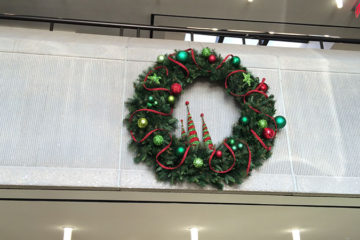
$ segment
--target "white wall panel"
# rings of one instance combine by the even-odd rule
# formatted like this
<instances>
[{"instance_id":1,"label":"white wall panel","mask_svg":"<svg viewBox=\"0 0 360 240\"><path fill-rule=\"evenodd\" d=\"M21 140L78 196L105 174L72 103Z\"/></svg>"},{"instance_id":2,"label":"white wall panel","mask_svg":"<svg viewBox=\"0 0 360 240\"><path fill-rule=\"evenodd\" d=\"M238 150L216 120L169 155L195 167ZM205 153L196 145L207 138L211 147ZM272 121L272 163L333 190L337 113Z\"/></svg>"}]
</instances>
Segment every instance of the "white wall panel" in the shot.
<instances>
[{"instance_id":1,"label":"white wall panel","mask_svg":"<svg viewBox=\"0 0 360 240\"><path fill-rule=\"evenodd\" d=\"M355 159L347 158L344 154L344 137L339 120L336 105L344 101L340 99L335 100L333 92L333 89L337 87L330 79L340 78L344 74L337 74L325 72L303 72L283 71L282 76L285 81L283 81L284 93L284 97L289 125L290 144L292 151L292 157L295 174L300 175L325 176L346 176L347 170L354 167ZM349 104L346 109L353 108ZM358 139L350 139L356 142ZM345 100L348 97L344 96Z\"/></svg>"},{"instance_id":2,"label":"white wall panel","mask_svg":"<svg viewBox=\"0 0 360 240\"><path fill-rule=\"evenodd\" d=\"M172 186L167 183L157 182L153 172L143 165L133 163L133 155L127 148L130 136L122 121L127 113L123 102L133 94L133 83L139 74L153 64L159 54L172 53L174 49L185 49L193 47L199 50L206 45L217 50L224 57L228 54L238 55L245 66L257 76L267 78L271 94L275 94L277 114L286 116L288 124L277 137L272 156L241 185L225 189L232 191L253 191L346 194L360 194L359 125L360 108L356 105L360 94L360 55L356 52L315 50L311 49L290 49L250 46L239 46L224 44L211 44L103 36L0 27L0 185L62 186L159 189L170 189L174 190L189 189L200 191L199 187L187 184ZM179 119L184 118L186 113L184 102L189 99L191 110L198 132L201 137L200 113L204 112L206 122L215 144L230 133L232 124L241 115L231 100L222 89L200 81L183 93L173 115Z\"/></svg>"},{"instance_id":3,"label":"white wall panel","mask_svg":"<svg viewBox=\"0 0 360 240\"><path fill-rule=\"evenodd\" d=\"M0 100L1 130L0 147L1 165L12 166L64 167L109 168L118 168L118 152L120 127L118 123L122 121L121 113L123 106L119 77L123 71L123 63L119 61L89 59L25 54L0 53L0 81L1 91Z\"/></svg>"}]
</instances>

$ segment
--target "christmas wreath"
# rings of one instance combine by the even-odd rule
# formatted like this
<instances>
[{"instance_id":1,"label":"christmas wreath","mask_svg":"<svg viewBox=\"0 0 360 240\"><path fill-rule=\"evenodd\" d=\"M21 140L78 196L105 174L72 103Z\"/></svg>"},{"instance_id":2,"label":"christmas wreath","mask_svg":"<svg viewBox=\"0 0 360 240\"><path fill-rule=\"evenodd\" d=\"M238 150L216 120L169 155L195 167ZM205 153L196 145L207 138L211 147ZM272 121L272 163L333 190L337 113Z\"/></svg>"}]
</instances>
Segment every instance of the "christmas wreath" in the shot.
<instances>
[{"instance_id":1,"label":"christmas wreath","mask_svg":"<svg viewBox=\"0 0 360 240\"><path fill-rule=\"evenodd\" d=\"M134 161L138 163L143 162L153 167L158 179L162 181L169 181L173 184L183 182L195 183L201 186L212 185L220 189L226 184L230 185L239 184L246 178L251 170L259 166L269 157L277 131L285 126L286 122L285 118L281 116L274 117L275 111L274 95L267 96L268 87L264 78L260 80L249 72L241 64L240 58L231 54L223 58L213 50L205 48L199 53L192 49L180 51L167 55L158 55L156 64L140 75L138 79L134 84L135 91L134 96L125 103L130 113L125 120L128 129L133 140L129 146L136 154ZM181 93L195 82L200 77L208 79L209 81L222 87L228 94L232 95L239 109L239 119L234 125L230 136L217 145L213 144L202 113L202 143L198 138L196 129L189 110L189 102L186 101L187 109L187 133L185 130L181 119L181 137L176 137L172 134L177 125L177 119L172 117L173 110L180 98Z\"/></svg>"}]
</instances>

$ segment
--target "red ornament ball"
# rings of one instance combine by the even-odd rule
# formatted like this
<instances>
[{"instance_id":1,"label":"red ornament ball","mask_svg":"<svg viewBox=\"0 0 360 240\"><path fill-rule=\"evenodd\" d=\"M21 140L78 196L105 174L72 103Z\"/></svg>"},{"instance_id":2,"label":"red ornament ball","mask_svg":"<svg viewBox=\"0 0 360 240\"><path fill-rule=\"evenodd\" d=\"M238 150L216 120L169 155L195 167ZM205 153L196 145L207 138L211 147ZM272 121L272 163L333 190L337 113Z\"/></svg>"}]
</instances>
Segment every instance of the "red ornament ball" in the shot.
<instances>
[{"instance_id":1,"label":"red ornament ball","mask_svg":"<svg viewBox=\"0 0 360 240\"><path fill-rule=\"evenodd\" d=\"M213 54L211 55L210 55L208 59L209 63L211 63L211 64L216 62L216 60L217 60L215 55Z\"/></svg>"},{"instance_id":2,"label":"red ornament ball","mask_svg":"<svg viewBox=\"0 0 360 240\"><path fill-rule=\"evenodd\" d=\"M217 152L216 150L216 157L221 158L222 156L222 151L218 150Z\"/></svg>"},{"instance_id":3,"label":"red ornament ball","mask_svg":"<svg viewBox=\"0 0 360 240\"><path fill-rule=\"evenodd\" d=\"M259 89L257 90L264 92L265 94L268 90L268 85L265 83L260 83L257 88Z\"/></svg>"},{"instance_id":4,"label":"red ornament ball","mask_svg":"<svg viewBox=\"0 0 360 240\"><path fill-rule=\"evenodd\" d=\"M173 83L171 86L171 92L175 95L177 95L181 93L182 91L182 86L178 83Z\"/></svg>"},{"instance_id":5,"label":"red ornament ball","mask_svg":"<svg viewBox=\"0 0 360 240\"><path fill-rule=\"evenodd\" d=\"M267 139L273 139L275 136L275 131L273 129L269 128L264 128L263 131L263 136Z\"/></svg>"}]
</instances>

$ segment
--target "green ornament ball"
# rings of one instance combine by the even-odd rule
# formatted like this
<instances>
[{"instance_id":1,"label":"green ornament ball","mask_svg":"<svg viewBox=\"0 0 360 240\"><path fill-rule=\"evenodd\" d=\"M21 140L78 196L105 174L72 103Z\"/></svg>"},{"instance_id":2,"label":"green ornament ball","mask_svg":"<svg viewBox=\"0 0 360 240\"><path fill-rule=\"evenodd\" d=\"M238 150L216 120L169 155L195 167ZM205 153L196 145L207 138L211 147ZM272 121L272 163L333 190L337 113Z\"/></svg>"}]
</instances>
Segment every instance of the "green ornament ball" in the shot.
<instances>
[{"instance_id":1,"label":"green ornament ball","mask_svg":"<svg viewBox=\"0 0 360 240\"><path fill-rule=\"evenodd\" d=\"M244 148L244 144L242 143L240 143L236 146L240 149L243 149Z\"/></svg>"},{"instance_id":2,"label":"green ornament ball","mask_svg":"<svg viewBox=\"0 0 360 240\"><path fill-rule=\"evenodd\" d=\"M153 138L153 143L157 146L161 146L163 144L164 140L162 136L160 135L155 135Z\"/></svg>"},{"instance_id":3,"label":"green ornament ball","mask_svg":"<svg viewBox=\"0 0 360 240\"><path fill-rule=\"evenodd\" d=\"M193 165L197 168L201 168L204 164L202 159L200 158L195 158L193 162Z\"/></svg>"},{"instance_id":4,"label":"green ornament ball","mask_svg":"<svg viewBox=\"0 0 360 240\"><path fill-rule=\"evenodd\" d=\"M240 61L241 62L239 57L235 56L234 56L231 61L232 65L236 67L237 67L240 65Z\"/></svg>"},{"instance_id":5,"label":"green ornament ball","mask_svg":"<svg viewBox=\"0 0 360 240\"><path fill-rule=\"evenodd\" d=\"M168 98L168 102L171 104L174 104L175 102L175 97L172 95L171 94Z\"/></svg>"},{"instance_id":6,"label":"green ornament ball","mask_svg":"<svg viewBox=\"0 0 360 240\"><path fill-rule=\"evenodd\" d=\"M165 56L163 55L159 55L157 58L157 62L159 63L163 63L165 60Z\"/></svg>"},{"instance_id":7,"label":"green ornament ball","mask_svg":"<svg viewBox=\"0 0 360 240\"><path fill-rule=\"evenodd\" d=\"M237 149L237 145L236 147L235 145L231 147L233 151L236 151Z\"/></svg>"},{"instance_id":8,"label":"green ornament ball","mask_svg":"<svg viewBox=\"0 0 360 240\"><path fill-rule=\"evenodd\" d=\"M229 142L230 145L234 145L235 144L235 140L234 139L230 139Z\"/></svg>"},{"instance_id":9,"label":"green ornament ball","mask_svg":"<svg viewBox=\"0 0 360 240\"><path fill-rule=\"evenodd\" d=\"M211 50L207 47L203 49L202 52L202 56L206 58L210 56L211 54Z\"/></svg>"},{"instance_id":10,"label":"green ornament ball","mask_svg":"<svg viewBox=\"0 0 360 240\"><path fill-rule=\"evenodd\" d=\"M145 118L139 118L137 123L139 128L146 128L148 124L148 120Z\"/></svg>"},{"instance_id":11,"label":"green ornament ball","mask_svg":"<svg viewBox=\"0 0 360 240\"><path fill-rule=\"evenodd\" d=\"M179 156L183 156L183 155L185 152L185 148L183 147L178 147L176 150L176 154Z\"/></svg>"},{"instance_id":12,"label":"green ornament ball","mask_svg":"<svg viewBox=\"0 0 360 240\"><path fill-rule=\"evenodd\" d=\"M245 125L247 125L249 122L249 118L245 116L241 117L241 123Z\"/></svg>"},{"instance_id":13,"label":"green ornament ball","mask_svg":"<svg viewBox=\"0 0 360 240\"><path fill-rule=\"evenodd\" d=\"M151 103L147 103L147 107L151 108L152 106L152 104Z\"/></svg>"},{"instance_id":14,"label":"green ornament ball","mask_svg":"<svg viewBox=\"0 0 360 240\"><path fill-rule=\"evenodd\" d=\"M179 51L176 56L176 60L180 62L184 63L188 60L189 56L189 54L185 51Z\"/></svg>"},{"instance_id":15,"label":"green ornament ball","mask_svg":"<svg viewBox=\"0 0 360 240\"><path fill-rule=\"evenodd\" d=\"M286 119L282 116L277 116L276 118L275 116L275 121L277 125L278 129L279 127L280 129L285 127L286 123Z\"/></svg>"},{"instance_id":16,"label":"green ornament ball","mask_svg":"<svg viewBox=\"0 0 360 240\"><path fill-rule=\"evenodd\" d=\"M158 105L158 101L154 101L153 105L154 103L154 106L156 106Z\"/></svg>"},{"instance_id":17,"label":"green ornament ball","mask_svg":"<svg viewBox=\"0 0 360 240\"><path fill-rule=\"evenodd\" d=\"M267 128L268 126L268 124L266 120L262 119L258 121L258 124L260 128Z\"/></svg>"},{"instance_id":18,"label":"green ornament ball","mask_svg":"<svg viewBox=\"0 0 360 240\"><path fill-rule=\"evenodd\" d=\"M153 96L149 96L148 99L151 103L152 102L154 101L154 97Z\"/></svg>"}]
</instances>

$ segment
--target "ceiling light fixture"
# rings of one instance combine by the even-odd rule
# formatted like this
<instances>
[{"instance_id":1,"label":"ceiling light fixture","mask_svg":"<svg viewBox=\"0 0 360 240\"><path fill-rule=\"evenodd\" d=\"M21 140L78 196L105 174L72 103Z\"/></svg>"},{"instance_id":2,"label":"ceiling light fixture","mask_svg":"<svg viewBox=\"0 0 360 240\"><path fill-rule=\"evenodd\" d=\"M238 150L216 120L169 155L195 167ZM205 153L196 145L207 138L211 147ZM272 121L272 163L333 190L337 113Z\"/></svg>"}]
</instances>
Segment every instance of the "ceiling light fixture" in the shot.
<instances>
[{"instance_id":1,"label":"ceiling light fixture","mask_svg":"<svg viewBox=\"0 0 360 240\"><path fill-rule=\"evenodd\" d=\"M253 2L253 0L248 0L248 2Z\"/></svg>"},{"instance_id":2,"label":"ceiling light fixture","mask_svg":"<svg viewBox=\"0 0 360 240\"><path fill-rule=\"evenodd\" d=\"M198 240L198 229L196 228L192 228L190 229L191 235L191 240Z\"/></svg>"},{"instance_id":3,"label":"ceiling light fixture","mask_svg":"<svg viewBox=\"0 0 360 240\"><path fill-rule=\"evenodd\" d=\"M292 233L293 240L300 240L300 230L298 229L294 229L293 228Z\"/></svg>"},{"instance_id":4,"label":"ceiling light fixture","mask_svg":"<svg viewBox=\"0 0 360 240\"><path fill-rule=\"evenodd\" d=\"M64 229L64 235L63 240L71 240L72 234L72 230L74 229L67 227L65 228Z\"/></svg>"},{"instance_id":5,"label":"ceiling light fixture","mask_svg":"<svg viewBox=\"0 0 360 240\"><path fill-rule=\"evenodd\" d=\"M342 8L343 6L343 0L336 0L336 3L338 8Z\"/></svg>"}]
</instances>

